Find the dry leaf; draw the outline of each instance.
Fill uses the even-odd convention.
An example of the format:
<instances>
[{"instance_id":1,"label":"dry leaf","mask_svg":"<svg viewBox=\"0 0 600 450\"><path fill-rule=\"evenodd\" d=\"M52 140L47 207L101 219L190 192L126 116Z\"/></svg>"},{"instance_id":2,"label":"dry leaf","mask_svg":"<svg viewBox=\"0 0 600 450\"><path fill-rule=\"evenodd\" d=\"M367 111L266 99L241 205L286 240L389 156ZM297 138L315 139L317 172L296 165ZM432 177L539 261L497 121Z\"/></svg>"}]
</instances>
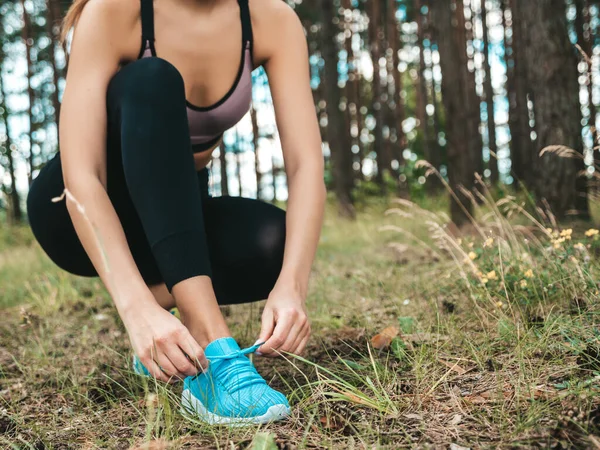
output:
<instances>
[{"instance_id":1,"label":"dry leaf","mask_svg":"<svg viewBox=\"0 0 600 450\"><path fill-rule=\"evenodd\" d=\"M391 326L381 331L381 332L372 338L371 341L372 346L376 349L381 350L389 347L393 339L398 336L399 332L398 328Z\"/></svg>"}]
</instances>

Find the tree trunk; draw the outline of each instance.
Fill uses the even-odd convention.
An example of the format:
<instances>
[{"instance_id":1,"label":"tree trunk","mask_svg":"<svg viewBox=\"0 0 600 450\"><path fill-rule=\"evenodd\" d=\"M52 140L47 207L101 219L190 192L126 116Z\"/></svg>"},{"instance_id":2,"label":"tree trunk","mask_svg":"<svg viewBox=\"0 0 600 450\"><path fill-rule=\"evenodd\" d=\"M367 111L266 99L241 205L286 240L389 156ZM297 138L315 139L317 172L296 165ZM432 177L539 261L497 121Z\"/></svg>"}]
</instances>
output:
<instances>
[{"instance_id":1,"label":"tree trunk","mask_svg":"<svg viewBox=\"0 0 600 450\"><path fill-rule=\"evenodd\" d=\"M402 74L399 69L400 59L399 55L401 38L400 37L401 30L396 16L397 6L396 0L388 0L388 6L387 37L389 47L391 51L391 72L393 81L390 85L389 93L390 97L388 104L390 107L390 124L394 124L396 142L393 142L392 149L390 156L397 161L398 167L395 171L395 177L397 184L397 193L402 197L408 197L408 187L406 181L400 177L404 170L404 162L403 151L406 147L406 136L403 129L403 125L405 118L405 109L404 100L402 97L403 85Z\"/></svg>"},{"instance_id":2,"label":"tree trunk","mask_svg":"<svg viewBox=\"0 0 600 450\"><path fill-rule=\"evenodd\" d=\"M239 197L243 197L243 191L242 174L241 170L242 162L242 154L243 153L239 152L235 154L236 158L236 176L238 183L238 195ZM240 141L236 139L236 143Z\"/></svg>"},{"instance_id":3,"label":"tree trunk","mask_svg":"<svg viewBox=\"0 0 600 450\"><path fill-rule=\"evenodd\" d=\"M48 17L46 22L48 35L52 41L49 46L49 58L53 73L53 81L54 89L52 95L52 102L53 104L55 121L57 129L59 125L60 111L59 88L60 73L56 64L55 46L59 39L60 17L55 16L57 9L54 4L56 0L47 0L46 2Z\"/></svg>"},{"instance_id":4,"label":"tree trunk","mask_svg":"<svg viewBox=\"0 0 600 450\"><path fill-rule=\"evenodd\" d=\"M355 137L353 134L358 126L359 108L357 94L358 91L357 86L359 78L356 61L352 47L353 31L353 21L350 15L350 19L343 21L344 27L343 29L345 38L344 42L345 50L347 55L348 77L344 89L344 95L346 99L346 106L345 113L346 121L347 143L351 149L358 149L357 153L352 152L353 165L355 160L360 159L361 144L358 133ZM342 0L342 7L346 10L352 11L351 0Z\"/></svg>"},{"instance_id":5,"label":"tree trunk","mask_svg":"<svg viewBox=\"0 0 600 450\"><path fill-rule=\"evenodd\" d=\"M392 72L394 83L393 89L394 95L391 103L394 105L395 119L395 125L397 141L396 147L401 151L406 147L406 137L403 130L403 124L406 116L404 101L402 97L403 85L402 74L399 69L400 61L399 55L400 47L400 35L401 31L395 13L395 9L397 4L396 0L388 0L388 7L391 12L388 19L388 40L390 48L392 51Z\"/></svg>"},{"instance_id":6,"label":"tree trunk","mask_svg":"<svg viewBox=\"0 0 600 450\"><path fill-rule=\"evenodd\" d=\"M490 157L488 166L491 172L490 179L492 185L498 184L499 178L499 171L498 167L496 130L494 92L492 82L492 74L490 62L489 33L487 21L487 11L486 0L480 0L481 8L481 15L483 38L484 68L485 78L484 85L487 108L487 123Z\"/></svg>"},{"instance_id":7,"label":"tree trunk","mask_svg":"<svg viewBox=\"0 0 600 450\"><path fill-rule=\"evenodd\" d=\"M22 213L19 194L17 190L16 181L16 174L14 156L13 157L14 145L11 139L9 125L9 116L8 107L6 107L6 96L0 65L0 94L2 98L1 104L5 106L0 109L2 112L0 116L4 130L4 137L0 136L0 151L4 146L6 154L8 166L8 171L11 183L11 189L9 194L10 204L9 218L11 223L20 223L22 220ZM4 53L0 46L0 61L4 61ZM0 28L0 33L3 31Z\"/></svg>"},{"instance_id":8,"label":"tree trunk","mask_svg":"<svg viewBox=\"0 0 600 450\"><path fill-rule=\"evenodd\" d=\"M467 50L467 46L472 44L472 31L467 32L464 0L455 0L456 4L455 15L457 24L455 30L457 45L462 45L462 49L459 53L461 63L460 68L461 77L466 87L463 94L463 98L468 112L468 119L466 122L468 133L468 142L469 156L472 160L472 167L474 172L483 175L483 156L482 151L483 145L480 130L481 119L480 100L476 88L475 74L469 70L469 64L470 60ZM471 22L471 31L473 27L473 22Z\"/></svg>"},{"instance_id":9,"label":"tree trunk","mask_svg":"<svg viewBox=\"0 0 600 450\"><path fill-rule=\"evenodd\" d=\"M355 217L352 195L353 182L352 153L350 148L345 147L340 135L344 133L344 120L339 108L340 96L340 90L338 86L338 51L336 38L338 30L333 22L336 17L336 10L331 0L321 0L321 9L323 16L322 54L324 61L324 72L325 94L328 122L328 142L330 150L334 183L334 188L338 201L340 214L345 217L351 218Z\"/></svg>"},{"instance_id":10,"label":"tree trunk","mask_svg":"<svg viewBox=\"0 0 600 450\"><path fill-rule=\"evenodd\" d=\"M535 180L534 171L534 153L531 133L528 100L529 82L527 78L527 68L528 62L524 54L527 43L523 35L524 30L521 21L521 11L523 4L517 0L508 0L510 6L512 21L511 25L512 31L512 41L511 45L512 55L512 83L509 76L508 91L510 110L509 124L511 135L511 157L513 174L519 184L524 184L527 188L532 189ZM536 57L535 62L540 59Z\"/></svg>"},{"instance_id":11,"label":"tree trunk","mask_svg":"<svg viewBox=\"0 0 600 450\"><path fill-rule=\"evenodd\" d=\"M372 94L372 102L371 106L375 120L373 150L377 159L377 171L375 181L384 192L386 190L384 175L389 166L386 160L384 150L384 137L383 133L384 121L384 114L382 100L383 88L380 73L380 68L379 61L381 58L381 0L369 0L371 8L369 14L369 35L371 56L373 67Z\"/></svg>"},{"instance_id":12,"label":"tree trunk","mask_svg":"<svg viewBox=\"0 0 600 450\"><path fill-rule=\"evenodd\" d=\"M582 58L585 60L587 68L586 75L586 83L589 113L588 124L590 127L593 138L593 148L599 144L598 137L598 132L596 128L597 110L593 100L593 67L592 63L593 53L593 47L591 23L589 4L589 0L575 0L576 12L575 26L577 33L577 42L585 56Z\"/></svg>"},{"instance_id":13,"label":"tree trunk","mask_svg":"<svg viewBox=\"0 0 600 450\"><path fill-rule=\"evenodd\" d=\"M260 171L259 158L259 146L260 130L258 125L256 109L253 104L250 112L251 116L251 120L253 136L252 140L253 144L255 163L256 189L256 198L259 199L261 198L261 191L262 175Z\"/></svg>"},{"instance_id":14,"label":"tree trunk","mask_svg":"<svg viewBox=\"0 0 600 450\"><path fill-rule=\"evenodd\" d=\"M585 0L585 6L583 14L584 22L587 27L587 32L585 35L585 45L584 52L589 56L588 73L588 92L590 115L590 124L592 128L593 139L594 143L593 147L600 145L600 134L597 125L597 108L593 100L594 81L593 76L594 71L593 62L593 53L595 38L592 26L590 6L589 0Z\"/></svg>"},{"instance_id":15,"label":"tree trunk","mask_svg":"<svg viewBox=\"0 0 600 450\"><path fill-rule=\"evenodd\" d=\"M419 129L421 130L423 151L424 156L427 161L434 166L430 135L428 115L427 116L428 92L425 75L426 67L424 52L425 28L426 20L422 10L422 0L415 0L415 8L417 12L417 40L419 51L419 64L417 82L417 118L419 122ZM428 183L430 187L434 183Z\"/></svg>"},{"instance_id":16,"label":"tree trunk","mask_svg":"<svg viewBox=\"0 0 600 450\"><path fill-rule=\"evenodd\" d=\"M25 6L25 0L21 0L21 4L23 11L23 18L24 25L22 29L22 39L26 49L27 77L27 90L29 102L27 110L28 111L29 127L28 135L29 143L29 150L28 165L29 163L28 177L29 185L31 185L35 168L33 150L33 114L32 110L34 101L34 93L31 81L33 74L33 70L31 54L31 49L33 37L30 18Z\"/></svg>"},{"instance_id":17,"label":"tree trunk","mask_svg":"<svg viewBox=\"0 0 600 450\"><path fill-rule=\"evenodd\" d=\"M471 200L460 189L471 190L474 185L474 173L476 169L475 153L481 153L481 136L473 133L473 123L479 124L478 112L472 111L472 96L476 94L468 91L472 86L464 72L468 72L466 64L467 59L465 33L460 27L464 27L464 13L462 1L458 0L454 9L450 3L433 1L431 5L432 21L439 50L442 73L442 93L446 116L448 172L449 183L458 200L452 198L450 210L453 222L459 227L468 223L472 210Z\"/></svg>"},{"instance_id":18,"label":"tree trunk","mask_svg":"<svg viewBox=\"0 0 600 450\"><path fill-rule=\"evenodd\" d=\"M585 219L589 218L587 191L587 184L580 174L585 168L582 159L561 157L555 153L548 152L538 157L538 151L553 145L563 145L583 154L583 146L581 130L582 113L579 101L578 64L577 52L570 40L564 0L538 0L534 2L518 2L523 22L521 30L526 34L525 60L529 62L527 66L527 74L533 99L535 114L535 128L537 135L537 149L534 155L537 164L535 189L540 199L545 199L550 207L552 212L559 220L565 218L570 213Z\"/></svg>"},{"instance_id":19,"label":"tree trunk","mask_svg":"<svg viewBox=\"0 0 600 450\"><path fill-rule=\"evenodd\" d=\"M226 147L224 142L222 142L219 149L220 173L221 178L220 182L221 194L223 196L229 196L228 183L227 165L226 156Z\"/></svg>"}]
</instances>

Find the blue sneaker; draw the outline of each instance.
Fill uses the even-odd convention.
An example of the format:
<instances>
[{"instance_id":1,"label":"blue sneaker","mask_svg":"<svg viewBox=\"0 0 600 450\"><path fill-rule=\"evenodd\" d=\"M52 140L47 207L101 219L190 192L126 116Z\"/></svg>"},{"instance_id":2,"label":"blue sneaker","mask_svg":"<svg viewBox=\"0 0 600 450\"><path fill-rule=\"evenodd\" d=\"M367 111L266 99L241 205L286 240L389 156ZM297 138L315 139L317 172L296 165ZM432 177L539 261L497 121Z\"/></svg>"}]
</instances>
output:
<instances>
[{"instance_id":1,"label":"blue sneaker","mask_svg":"<svg viewBox=\"0 0 600 450\"><path fill-rule=\"evenodd\" d=\"M141 362L137 355L134 354L132 360L132 368L134 372L135 373L140 376L150 377L151 375L147 369Z\"/></svg>"},{"instance_id":2,"label":"blue sneaker","mask_svg":"<svg viewBox=\"0 0 600 450\"><path fill-rule=\"evenodd\" d=\"M198 418L211 425L220 424L235 426L254 424L261 424L284 419L290 415L290 407L285 395L269 387L264 379L258 373L252 363L246 355L255 352L261 344L242 350L233 338L229 337L213 341L205 348L205 355L209 362L209 366L205 372L185 379L182 397L182 414Z\"/></svg>"}]
</instances>

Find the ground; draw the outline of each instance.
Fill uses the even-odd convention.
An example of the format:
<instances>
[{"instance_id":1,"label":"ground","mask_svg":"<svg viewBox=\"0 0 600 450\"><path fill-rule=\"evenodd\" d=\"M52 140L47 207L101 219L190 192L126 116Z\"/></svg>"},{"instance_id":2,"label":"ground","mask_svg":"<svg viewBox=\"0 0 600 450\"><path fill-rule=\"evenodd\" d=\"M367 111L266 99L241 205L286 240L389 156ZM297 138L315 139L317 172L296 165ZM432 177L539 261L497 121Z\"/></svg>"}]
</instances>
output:
<instances>
[{"instance_id":1,"label":"ground","mask_svg":"<svg viewBox=\"0 0 600 450\"><path fill-rule=\"evenodd\" d=\"M178 412L179 386L165 387L135 376L131 371L128 338L107 293L98 280L71 276L54 267L24 228L0 230L0 307L3 317L0 327L0 448L68 449L73 448L169 448L278 449L323 448L432 448L600 448L600 339L597 276L598 233L589 224L560 227L541 223L531 208L505 201L501 208L486 200L480 206L479 221L465 237L451 235L434 201L426 210L406 202L386 202L359 206L358 220L350 222L337 218L334 207L329 207L307 302L313 326L313 338L305 355L276 361L253 358L261 374L290 397L294 412L288 423L242 429L210 428L184 419ZM223 309L241 345L252 345L259 331L261 303Z\"/></svg>"}]
</instances>

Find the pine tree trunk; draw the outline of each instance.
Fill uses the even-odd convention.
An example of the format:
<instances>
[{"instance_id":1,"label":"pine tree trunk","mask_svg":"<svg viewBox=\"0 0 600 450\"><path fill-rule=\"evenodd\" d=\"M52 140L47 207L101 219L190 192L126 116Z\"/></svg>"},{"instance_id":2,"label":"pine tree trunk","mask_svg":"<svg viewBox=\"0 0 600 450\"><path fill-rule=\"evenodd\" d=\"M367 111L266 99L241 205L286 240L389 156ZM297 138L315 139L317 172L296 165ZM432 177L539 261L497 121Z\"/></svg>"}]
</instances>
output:
<instances>
[{"instance_id":1,"label":"pine tree trunk","mask_svg":"<svg viewBox=\"0 0 600 450\"><path fill-rule=\"evenodd\" d=\"M510 116L509 123L511 135L511 151L512 171L518 183L522 183L528 188L533 188L535 178L534 153L531 134L528 100L529 82L527 78L527 68L528 62L524 54L527 43L523 36L523 29L521 21L521 13L522 3L517 0L508 0L510 7L512 21L511 25L512 31L512 41L511 45L512 55L512 83L509 77L508 94L510 106Z\"/></svg>"},{"instance_id":2,"label":"pine tree trunk","mask_svg":"<svg viewBox=\"0 0 600 450\"><path fill-rule=\"evenodd\" d=\"M580 174L586 167L580 158L566 158L549 151L539 158L538 151L554 145L563 145L583 154L583 144L581 130L582 115L579 101L578 64L577 52L570 40L564 0L537 0L533 2L518 2L523 22L521 30L526 34L525 60L528 61L527 72L534 104L535 118L535 129L537 136L537 149L534 155L537 165L535 189L539 199L545 199L556 217L563 220L571 212L584 219L589 218L587 186Z\"/></svg>"},{"instance_id":3,"label":"pine tree trunk","mask_svg":"<svg viewBox=\"0 0 600 450\"><path fill-rule=\"evenodd\" d=\"M428 90L425 76L426 66L424 51L425 29L426 20L422 10L422 0L415 0L415 8L417 12L417 40L419 51L419 65L417 83L417 116L422 137L423 153L426 160L434 166L432 152L428 117L426 109L428 102ZM428 186L432 186L434 183L428 183Z\"/></svg>"},{"instance_id":4,"label":"pine tree trunk","mask_svg":"<svg viewBox=\"0 0 600 450\"><path fill-rule=\"evenodd\" d=\"M482 151L483 145L480 130L481 119L480 100L476 88L475 74L469 70L469 63L470 59L467 50L467 46L472 44L473 37L472 35L473 23L471 22L471 31L467 32L464 0L456 0L455 16L457 24L455 29L457 45L462 44L462 48L459 53L461 62L460 71L462 80L466 87L464 94L465 107L468 112L466 124L468 132L468 142L469 156L472 160L472 168L474 172L483 175L483 155Z\"/></svg>"},{"instance_id":5,"label":"pine tree trunk","mask_svg":"<svg viewBox=\"0 0 600 450\"><path fill-rule=\"evenodd\" d=\"M463 1L458 0L455 10L450 3L433 1L431 5L432 22L440 56L440 64L442 71L442 94L446 115L448 175L450 185L459 201L452 198L450 210L452 220L458 227L467 224L472 211L472 204L468 197L463 194L462 189L471 190L474 185L474 173L476 169L476 159L474 153L481 153L481 137L473 135L473 123L479 124L478 114L472 110L472 96L476 94L468 91L473 87L464 72L468 72L466 64L467 57L466 50L465 31L457 28L464 27L464 11L460 9Z\"/></svg>"},{"instance_id":6,"label":"pine tree trunk","mask_svg":"<svg viewBox=\"0 0 600 450\"><path fill-rule=\"evenodd\" d=\"M256 189L256 195L257 199L261 199L261 193L262 175L260 171L259 158L259 146L260 130L258 125L256 109L253 105L250 112L253 136L252 140L253 142L254 155L255 165Z\"/></svg>"},{"instance_id":7,"label":"pine tree trunk","mask_svg":"<svg viewBox=\"0 0 600 450\"><path fill-rule=\"evenodd\" d=\"M236 176L238 183L238 195L239 197L243 197L243 193L242 172L241 168L242 164L242 154L243 153L239 152L235 154L236 158ZM239 142L238 138L235 142Z\"/></svg>"},{"instance_id":8,"label":"pine tree trunk","mask_svg":"<svg viewBox=\"0 0 600 450\"><path fill-rule=\"evenodd\" d=\"M491 173L490 178L492 185L498 184L499 178L499 174L497 154L498 150L497 147L496 130L494 92L491 78L492 74L490 62L489 33L487 21L487 11L486 0L480 0L481 8L481 16L483 36L484 69L485 75L484 85L487 108L487 123L489 143L490 158L489 163L489 168Z\"/></svg>"},{"instance_id":9,"label":"pine tree trunk","mask_svg":"<svg viewBox=\"0 0 600 450\"><path fill-rule=\"evenodd\" d=\"M359 111L357 95L357 85L359 76L352 46L353 31L352 28L353 23L350 15L350 19L342 22L344 25L344 44L347 55L348 77L344 89L344 95L346 99L346 104L345 115L346 121L347 143L351 149L358 148L358 156L361 152L361 145L359 136L353 136L353 129L358 123ZM352 10L351 0L342 0L342 7L346 10ZM355 157L353 152L353 161L359 159Z\"/></svg>"},{"instance_id":10,"label":"pine tree trunk","mask_svg":"<svg viewBox=\"0 0 600 450\"><path fill-rule=\"evenodd\" d=\"M20 202L20 198L16 184L16 171L14 157L13 153L14 149L10 134L9 123L9 113L6 104L6 95L0 67L0 93L2 100L1 104L6 106L0 109L2 112L0 116L5 134L4 139L0 139L0 148L5 147L6 156L8 165L8 171L11 183L11 189L9 195L10 200L9 223L21 223L23 215ZM4 60L4 54L0 45L0 62ZM1 28L0 33L2 33Z\"/></svg>"},{"instance_id":11,"label":"pine tree trunk","mask_svg":"<svg viewBox=\"0 0 600 450\"><path fill-rule=\"evenodd\" d=\"M352 155L351 148L345 147L340 135L347 135L344 130L344 119L339 108L340 98L340 90L338 86L338 59L337 36L338 30L333 22L337 15L332 0L321 0L321 9L323 16L322 54L324 61L324 72L325 94L328 122L327 142L330 148L335 193L338 200L339 211L342 216L354 219L355 213L352 197L353 180Z\"/></svg>"},{"instance_id":12,"label":"pine tree trunk","mask_svg":"<svg viewBox=\"0 0 600 450\"><path fill-rule=\"evenodd\" d=\"M379 61L381 58L381 0L370 0L369 25L369 35L371 56L373 67L372 94L372 102L371 106L375 120L373 150L377 159L377 171L375 180L382 190L385 191L384 175L389 165L385 162L383 126L384 128L384 114L382 100L383 88L380 73Z\"/></svg>"},{"instance_id":13,"label":"pine tree trunk","mask_svg":"<svg viewBox=\"0 0 600 450\"><path fill-rule=\"evenodd\" d=\"M391 51L391 72L393 81L390 85L390 98L388 102L390 106L390 118L389 122L395 131L396 140L393 144L391 149L390 156L398 162L398 169L394 171L397 184L397 193L402 197L408 197L408 187L406 181L402 181L401 175L404 171L404 162L403 151L406 147L406 137L403 129L403 125L405 118L405 108L404 101L402 97L403 85L402 74L399 69L400 59L399 55L401 38L400 37L401 30L396 16L397 4L396 0L388 0L388 5L387 38L389 47Z\"/></svg>"},{"instance_id":14,"label":"pine tree trunk","mask_svg":"<svg viewBox=\"0 0 600 450\"><path fill-rule=\"evenodd\" d=\"M54 4L56 0L47 0L46 3L48 16L46 21L47 31L49 36L52 41L49 46L49 58L53 73L53 82L54 88L52 96L52 100L54 111L55 122L58 130L60 113L59 87L60 73L57 67L56 62L55 46L59 39L60 17L55 16L57 9Z\"/></svg>"},{"instance_id":15,"label":"pine tree trunk","mask_svg":"<svg viewBox=\"0 0 600 450\"><path fill-rule=\"evenodd\" d=\"M23 12L23 17L22 17L24 25L22 29L22 40L25 46L26 50L27 76L27 90L29 102L27 110L28 111L29 127L28 136L30 149L29 149L28 166L29 164L28 175L29 186L31 185L33 178L33 173L35 169L33 150L33 116L34 92L31 82L33 75L33 70L31 54L31 49L32 43L29 41L33 39L33 36L29 14L25 7L25 0L21 0L21 4Z\"/></svg>"},{"instance_id":16,"label":"pine tree trunk","mask_svg":"<svg viewBox=\"0 0 600 450\"><path fill-rule=\"evenodd\" d=\"M227 167L226 152L226 147L224 142L222 142L219 149L220 173L221 181L220 179L221 196L229 196L228 181Z\"/></svg>"},{"instance_id":17,"label":"pine tree trunk","mask_svg":"<svg viewBox=\"0 0 600 450\"><path fill-rule=\"evenodd\" d=\"M395 116L395 125L397 141L396 147L401 151L406 147L406 137L403 130L403 124L406 116L404 100L402 97L403 85L402 74L399 68L400 60L399 56L400 46L400 35L401 31L395 13L395 9L397 5L396 0L388 0L388 7L391 12L388 19L388 39L390 48L392 51L392 72L394 83L393 89L394 95L392 102L395 106L394 108Z\"/></svg>"},{"instance_id":18,"label":"pine tree trunk","mask_svg":"<svg viewBox=\"0 0 600 450\"><path fill-rule=\"evenodd\" d=\"M583 53L587 68L586 79L586 86L587 90L589 114L588 123L590 127L593 138L593 147L599 145L598 132L596 128L597 114L597 110L593 100L593 67L592 63L593 53L593 48L591 16L589 8L589 0L575 0L576 12L575 26L577 33L577 42Z\"/></svg>"}]
</instances>

